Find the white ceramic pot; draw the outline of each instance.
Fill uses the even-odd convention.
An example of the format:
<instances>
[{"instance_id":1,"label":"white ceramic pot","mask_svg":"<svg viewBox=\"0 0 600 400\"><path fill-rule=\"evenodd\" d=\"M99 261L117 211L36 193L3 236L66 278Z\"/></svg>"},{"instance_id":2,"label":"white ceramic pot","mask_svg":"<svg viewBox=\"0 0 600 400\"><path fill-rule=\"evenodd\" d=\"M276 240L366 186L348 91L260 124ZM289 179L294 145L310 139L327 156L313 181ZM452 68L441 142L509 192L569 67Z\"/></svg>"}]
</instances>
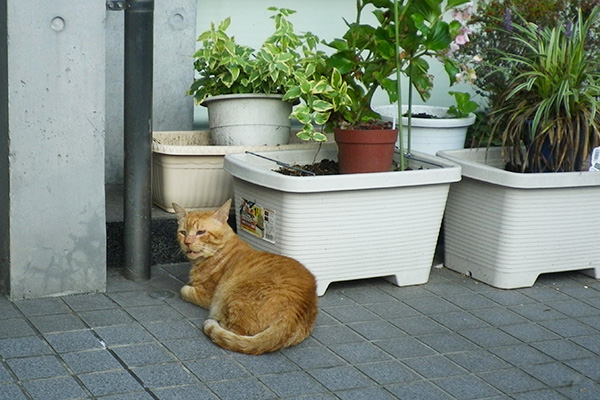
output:
<instances>
[{"instance_id":1,"label":"white ceramic pot","mask_svg":"<svg viewBox=\"0 0 600 400\"><path fill-rule=\"evenodd\" d=\"M212 144L226 146L270 146L287 144L289 139L291 123L290 116L292 109L292 103L282 101L282 95L249 94L232 94L209 97L202 103L208 107L209 125L213 142Z\"/></svg>"},{"instance_id":2,"label":"white ceramic pot","mask_svg":"<svg viewBox=\"0 0 600 400\"><path fill-rule=\"evenodd\" d=\"M224 169L234 176L234 186L238 234L255 248L292 257L303 263L316 277L318 294L323 295L331 282L384 276L399 286L422 284L428 281L450 183L460 179L460 168L455 164L433 156L416 153L410 163L413 169L409 171L297 177L284 175L273 171L280 167L273 162L247 154L235 154L225 156ZM317 153L313 150L263 152L259 154L287 163L311 164ZM327 145L318 154L317 159L338 159L335 145Z\"/></svg>"},{"instance_id":3,"label":"white ceramic pot","mask_svg":"<svg viewBox=\"0 0 600 400\"><path fill-rule=\"evenodd\" d=\"M434 155L441 150L448 150L463 149L465 143L467 130L475 121L475 114L471 113L467 118L459 118L449 117L447 113L449 107L441 107L421 105L413 105L413 114L426 113L434 116L437 118L412 118L411 139L411 151L418 151ZM374 110L379 113L384 120L392 121L395 128L397 117L397 105L388 105L384 106L375 107ZM403 145L406 150L408 143L408 137L407 133L408 117L403 117ZM407 106L403 105L402 110L404 114L407 110Z\"/></svg>"},{"instance_id":4,"label":"white ceramic pot","mask_svg":"<svg viewBox=\"0 0 600 400\"><path fill-rule=\"evenodd\" d=\"M451 186L444 220L445 266L496 287L507 289L532 286L540 274L565 271L582 270L598 279L600 275L600 246L598 240L598 229L600 225L600 172L520 173L504 171L500 148L470 149L439 152L440 156L461 165L463 178Z\"/></svg>"}]
</instances>

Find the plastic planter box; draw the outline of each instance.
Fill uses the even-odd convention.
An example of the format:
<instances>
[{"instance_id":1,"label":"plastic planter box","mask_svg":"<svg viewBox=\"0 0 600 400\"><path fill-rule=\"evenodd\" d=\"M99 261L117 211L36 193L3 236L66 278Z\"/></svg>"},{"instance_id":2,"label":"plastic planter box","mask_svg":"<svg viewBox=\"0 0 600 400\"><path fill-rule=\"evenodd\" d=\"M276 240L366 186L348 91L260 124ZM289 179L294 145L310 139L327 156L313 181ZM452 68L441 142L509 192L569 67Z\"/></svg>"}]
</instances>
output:
<instances>
[{"instance_id":1,"label":"plastic planter box","mask_svg":"<svg viewBox=\"0 0 600 400\"><path fill-rule=\"evenodd\" d=\"M323 295L331 282L384 276L399 286L422 284L428 280L450 183L460 179L460 166L433 156L418 154L411 163L413 171L306 177L292 177L273 172L279 167L270 161L247 154L234 154L225 157L225 170L234 175L234 186L238 234L256 248L292 257L303 263L316 276L319 295ZM260 154L288 163L312 164L316 150L266 152ZM337 149L333 146L320 151L317 159L337 159Z\"/></svg>"},{"instance_id":2,"label":"plastic planter box","mask_svg":"<svg viewBox=\"0 0 600 400\"><path fill-rule=\"evenodd\" d=\"M565 271L580 270L600 279L600 247L598 237L598 230L600 226L600 172L544 173L525 174L509 172L502 169L501 148L491 148L489 152L484 149L470 149L440 152L439 155L462 166L463 179L451 186L444 222L445 266L496 287L506 289L532 286L540 274Z\"/></svg>"},{"instance_id":3,"label":"plastic planter box","mask_svg":"<svg viewBox=\"0 0 600 400\"><path fill-rule=\"evenodd\" d=\"M317 146L313 144L299 144L294 134L290 139L291 145L273 146L219 146L211 145L210 133L206 131L178 131L168 132L153 132L152 187L152 197L155 204L165 210L173 213L172 203L175 202L187 209L208 209L217 208L233 195L233 181L230 175L223 170L224 155L249 151L260 151L284 148L290 149Z\"/></svg>"}]
</instances>

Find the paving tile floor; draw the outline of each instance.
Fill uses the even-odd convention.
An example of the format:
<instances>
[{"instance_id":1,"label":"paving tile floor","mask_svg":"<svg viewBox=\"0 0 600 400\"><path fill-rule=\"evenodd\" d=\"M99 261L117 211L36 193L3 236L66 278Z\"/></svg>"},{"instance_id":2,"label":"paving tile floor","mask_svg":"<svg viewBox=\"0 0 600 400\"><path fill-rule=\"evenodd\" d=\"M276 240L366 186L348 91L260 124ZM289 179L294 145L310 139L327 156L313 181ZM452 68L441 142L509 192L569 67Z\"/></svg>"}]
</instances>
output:
<instances>
[{"instance_id":1,"label":"paving tile floor","mask_svg":"<svg viewBox=\"0 0 600 400\"><path fill-rule=\"evenodd\" d=\"M262 356L248 356L225 351L211 343L199 329L208 312L181 300L177 293L187 275L187 264L154 266L152 280L140 284L124 279L118 270L108 270L107 293L9 302L0 298L0 400L137 399L221 399L226 400L269 399L415 400L476 399L600 399L600 282L577 272L542 275L531 289L499 290L443 268L433 270L427 285L399 288L382 279L334 283L320 300L320 313L313 334L298 346Z\"/></svg>"}]
</instances>

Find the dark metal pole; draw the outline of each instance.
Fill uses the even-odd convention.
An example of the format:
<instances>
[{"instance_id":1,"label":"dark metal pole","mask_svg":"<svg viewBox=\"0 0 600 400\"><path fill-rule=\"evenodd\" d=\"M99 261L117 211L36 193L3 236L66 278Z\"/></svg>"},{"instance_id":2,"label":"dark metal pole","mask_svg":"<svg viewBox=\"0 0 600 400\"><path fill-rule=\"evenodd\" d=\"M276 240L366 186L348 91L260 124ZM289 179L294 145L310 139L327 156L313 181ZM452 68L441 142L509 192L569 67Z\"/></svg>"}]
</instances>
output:
<instances>
[{"instance_id":1,"label":"dark metal pole","mask_svg":"<svg viewBox=\"0 0 600 400\"><path fill-rule=\"evenodd\" d=\"M136 281L150 279L151 267L150 227L151 223L151 163L152 117L153 67L153 32L154 0L127 0L125 9L124 86L124 185L124 273L127 278Z\"/></svg>"}]
</instances>

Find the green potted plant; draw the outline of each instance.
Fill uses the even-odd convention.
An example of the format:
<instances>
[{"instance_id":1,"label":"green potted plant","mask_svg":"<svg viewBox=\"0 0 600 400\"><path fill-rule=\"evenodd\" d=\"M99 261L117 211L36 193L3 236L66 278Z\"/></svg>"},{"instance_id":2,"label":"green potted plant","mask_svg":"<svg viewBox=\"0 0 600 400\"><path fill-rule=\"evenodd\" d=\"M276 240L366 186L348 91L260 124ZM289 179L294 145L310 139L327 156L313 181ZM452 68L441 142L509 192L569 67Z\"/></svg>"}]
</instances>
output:
<instances>
[{"instance_id":1,"label":"green potted plant","mask_svg":"<svg viewBox=\"0 0 600 400\"><path fill-rule=\"evenodd\" d=\"M231 19L227 18L217 25L212 23L209 29L199 35L198 40L201 44L195 55L194 67L198 74L187 94L193 95L197 104L205 105L208 109L210 130L215 144L224 145L274 145L288 143L290 131L290 114L292 110L293 100L282 99L290 87L297 85L300 76L310 79L326 58L325 53L317 50L318 38L309 32L298 35L288 17L296 12L290 9L270 7L275 26L275 32L266 39L258 50L240 44L226 32L231 23Z\"/></svg>"},{"instance_id":2,"label":"green potted plant","mask_svg":"<svg viewBox=\"0 0 600 400\"><path fill-rule=\"evenodd\" d=\"M427 283L430 272L450 183L458 181L461 168L450 162L427 154L411 155L406 171L392 171L388 164L384 172L343 174L322 176L290 176L277 173L278 165L308 164L325 159L340 160L341 141L336 137L336 144L325 144L316 155L314 151L277 151L254 154L236 154L225 156L224 169L233 175L238 233L256 248L278 253L298 259L316 276L319 294L323 294L331 282L374 277L386 277L399 286ZM379 25L374 27L357 22L348 24L348 31L343 38L329 43L337 50L311 79L300 80L298 85L290 87L284 98L302 101L291 114L305 125L300 133L302 137L319 139L320 125L326 130L354 124L371 124L380 117L369 106L375 90L388 87L393 96L398 94L398 77L393 73L405 71L407 67L398 56L402 52L395 49L395 23L393 1L358 0L358 15L372 8ZM416 36L439 30L447 33L443 41L448 47L452 41L450 25L441 23L444 8L437 2L428 5L440 12L431 19L418 20L421 12L410 7L410 1L404 5L405 18L410 14L420 22L411 26ZM398 136L394 129L391 149ZM416 56L414 62L424 68Z\"/></svg>"},{"instance_id":3,"label":"green potted plant","mask_svg":"<svg viewBox=\"0 0 600 400\"><path fill-rule=\"evenodd\" d=\"M356 21L347 24L348 29L342 38L335 39L328 44L337 51L328 60L328 64L340 71L347 86L351 102L333 112L329 123L336 128L336 140L341 150L351 143L362 140L372 142L366 146L371 149L377 133L385 135L381 142L390 142L391 150L387 150L387 161L381 166L382 170L389 170L392 161L393 147L396 141L392 130L388 131L373 123L381 118L372 108L372 98L378 90L385 90L391 103L401 102L400 75L405 74L408 78L408 152L410 152L410 142L413 90L417 91L423 100L428 99L433 85L433 79L429 72L428 57L435 57L442 62L452 85L461 71L459 65L451 56L452 48L466 39L465 25L458 18L447 22L444 17L450 12L459 12L458 8L469 0L430 1L356 0ZM378 26L363 23L363 15L371 8ZM401 169L404 169L404 147L401 142ZM402 125L398 125L401 136L403 136ZM375 157L367 153L367 161ZM340 164L347 163L342 155ZM353 154L349 158L356 159L359 155ZM380 128L375 131L368 128Z\"/></svg>"},{"instance_id":4,"label":"green potted plant","mask_svg":"<svg viewBox=\"0 0 600 400\"><path fill-rule=\"evenodd\" d=\"M565 8L558 14L551 8L552 23L545 26L543 18L539 24L528 20L506 5L499 17L490 19L494 34L511 41L512 45L488 52L486 66L494 75L494 85L487 86L494 95L490 98L489 125L492 139L500 135L502 146L469 150L440 152L441 156L462 165L463 180L451 188L445 218L445 266L501 288L532 286L540 273L570 270L585 270L600 279L600 249L594 236L600 221L600 174L588 170L592 149L600 144L600 62L597 55L600 32L600 6L593 4L585 10L583 2L573 9ZM500 2L494 1L488 4L492 13ZM505 86L495 83L507 81Z\"/></svg>"}]
</instances>

